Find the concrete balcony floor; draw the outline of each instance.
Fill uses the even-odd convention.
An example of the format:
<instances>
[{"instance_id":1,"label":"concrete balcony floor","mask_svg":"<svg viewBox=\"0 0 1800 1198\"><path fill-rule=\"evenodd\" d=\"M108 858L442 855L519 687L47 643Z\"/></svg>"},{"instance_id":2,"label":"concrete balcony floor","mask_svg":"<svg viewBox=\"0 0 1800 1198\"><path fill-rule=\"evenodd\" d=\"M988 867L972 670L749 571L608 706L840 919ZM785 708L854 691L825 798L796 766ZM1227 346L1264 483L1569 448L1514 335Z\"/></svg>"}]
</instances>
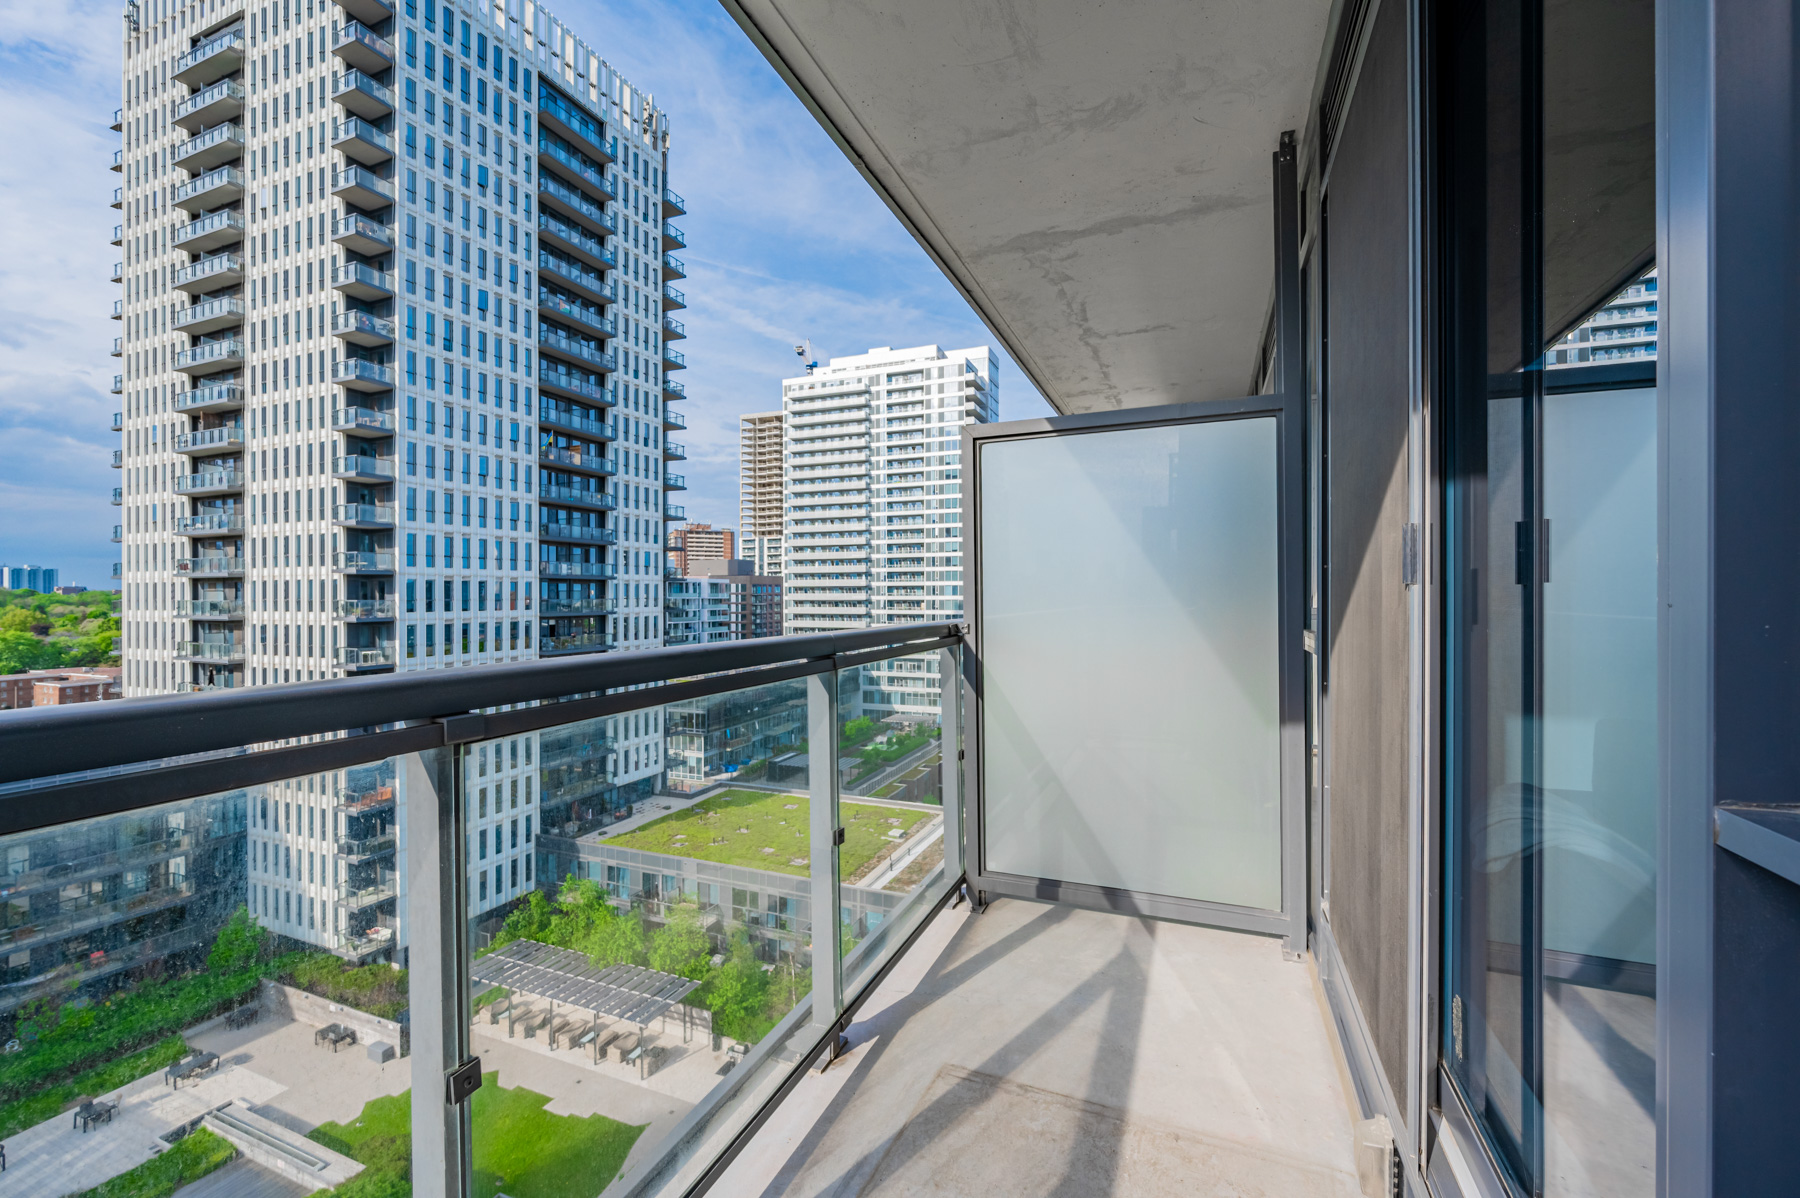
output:
<instances>
[{"instance_id":1,"label":"concrete balcony floor","mask_svg":"<svg viewBox=\"0 0 1800 1198\"><path fill-rule=\"evenodd\" d=\"M1122 1196L1149 1198L1231 1195L1235 1198L1357 1197L1349 1087L1310 963L1287 962L1274 939L1014 900L1001 900L977 917L962 909L941 913L862 1010L849 1035L853 1047L824 1073L807 1076L721 1179L716 1193L807 1198Z\"/></svg>"}]
</instances>

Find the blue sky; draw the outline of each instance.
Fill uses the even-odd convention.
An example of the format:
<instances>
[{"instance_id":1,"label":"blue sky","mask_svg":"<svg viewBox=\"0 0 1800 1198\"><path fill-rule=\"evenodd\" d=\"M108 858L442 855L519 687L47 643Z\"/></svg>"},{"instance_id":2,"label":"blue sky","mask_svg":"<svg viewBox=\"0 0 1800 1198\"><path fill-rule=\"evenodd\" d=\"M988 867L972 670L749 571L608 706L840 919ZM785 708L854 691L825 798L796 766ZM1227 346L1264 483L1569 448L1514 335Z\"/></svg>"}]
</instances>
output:
<instances>
[{"instance_id":1,"label":"blue sky","mask_svg":"<svg viewBox=\"0 0 1800 1198\"><path fill-rule=\"evenodd\" d=\"M994 344L985 328L714 0L562 0L553 8L672 116L671 186L687 200L684 292L687 363L686 494L674 496L691 518L736 527L737 416L779 407L779 378L797 372L793 346L809 339L820 359L882 346ZM119 214L106 203L119 178L107 169L119 137L107 127L118 100L118 0L0 0L0 125L9 131L0 171L0 563L58 565L65 581L105 588L114 559L111 452L120 442L108 427L118 399L107 392L118 363L106 351L121 328L108 315L119 290L107 277L119 254L108 238ZM1049 409L1009 359L1002 366L1001 413L1004 419L1048 415Z\"/></svg>"}]
</instances>

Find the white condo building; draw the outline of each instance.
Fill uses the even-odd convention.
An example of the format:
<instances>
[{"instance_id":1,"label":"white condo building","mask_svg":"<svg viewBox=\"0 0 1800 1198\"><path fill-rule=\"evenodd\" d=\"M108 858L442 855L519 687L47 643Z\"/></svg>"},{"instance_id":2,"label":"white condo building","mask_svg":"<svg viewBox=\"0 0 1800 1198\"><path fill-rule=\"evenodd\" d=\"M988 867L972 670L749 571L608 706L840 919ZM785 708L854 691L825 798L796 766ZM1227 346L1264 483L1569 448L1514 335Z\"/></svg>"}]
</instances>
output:
<instances>
[{"instance_id":1,"label":"white condo building","mask_svg":"<svg viewBox=\"0 0 1800 1198\"><path fill-rule=\"evenodd\" d=\"M460 5L423 0L245 5L239 0L139 0L127 7L115 190L120 374L116 376L124 678L127 696L271 685L371 672L441 668L662 644L664 523L684 516L667 498L683 484L665 465L684 456L664 432L682 427L677 279L682 201L669 187L669 118L568 28L529 0ZM393 779L377 775L300 779L251 800L249 898L257 914L287 936L342 949L395 922ZM587 745L578 785L533 793L557 766L531 738L470 764L488 800L470 807L476 914L529 890L535 829L572 826L657 785L663 763L658 730L619 721L622 736L597 759Z\"/></svg>"},{"instance_id":2,"label":"white condo building","mask_svg":"<svg viewBox=\"0 0 1800 1198\"><path fill-rule=\"evenodd\" d=\"M944 351L935 345L906 349L877 348L860 355L834 358L808 374L783 380L784 472L784 631L789 634L835 631L868 625L961 619L963 588L960 427L964 422L992 422L998 413L998 361L988 347ZM926 663L905 660L865 671L864 709L925 714L937 711L936 681L907 674Z\"/></svg>"}]
</instances>

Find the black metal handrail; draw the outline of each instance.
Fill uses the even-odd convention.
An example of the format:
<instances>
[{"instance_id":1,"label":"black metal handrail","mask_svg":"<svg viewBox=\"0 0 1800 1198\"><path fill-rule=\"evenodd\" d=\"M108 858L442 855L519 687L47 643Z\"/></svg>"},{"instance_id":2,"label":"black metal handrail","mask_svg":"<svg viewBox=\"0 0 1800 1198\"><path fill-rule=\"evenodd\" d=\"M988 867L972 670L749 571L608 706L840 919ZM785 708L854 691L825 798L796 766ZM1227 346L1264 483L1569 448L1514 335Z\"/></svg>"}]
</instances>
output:
<instances>
[{"instance_id":1,"label":"black metal handrail","mask_svg":"<svg viewBox=\"0 0 1800 1198\"><path fill-rule=\"evenodd\" d=\"M497 664L453 671L422 671L250 688L0 712L0 835L137 809L243 786L361 764L393 755L530 731L681 699L697 698L940 646L961 638L958 624L933 623Z\"/></svg>"}]
</instances>

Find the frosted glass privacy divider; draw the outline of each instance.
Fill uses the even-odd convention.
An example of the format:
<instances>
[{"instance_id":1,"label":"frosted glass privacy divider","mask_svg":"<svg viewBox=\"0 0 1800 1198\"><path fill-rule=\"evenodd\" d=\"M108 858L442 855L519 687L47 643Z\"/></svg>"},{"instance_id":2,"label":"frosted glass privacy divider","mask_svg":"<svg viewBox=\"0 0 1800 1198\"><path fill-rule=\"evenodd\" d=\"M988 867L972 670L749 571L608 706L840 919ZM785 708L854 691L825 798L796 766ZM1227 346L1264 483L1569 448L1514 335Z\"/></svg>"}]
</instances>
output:
<instances>
[{"instance_id":1,"label":"frosted glass privacy divider","mask_svg":"<svg viewBox=\"0 0 1800 1198\"><path fill-rule=\"evenodd\" d=\"M977 442L979 551L976 617L981 661L982 872L1268 911L1283 907L1278 419L1267 414L1198 422L1117 427Z\"/></svg>"}]
</instances>

